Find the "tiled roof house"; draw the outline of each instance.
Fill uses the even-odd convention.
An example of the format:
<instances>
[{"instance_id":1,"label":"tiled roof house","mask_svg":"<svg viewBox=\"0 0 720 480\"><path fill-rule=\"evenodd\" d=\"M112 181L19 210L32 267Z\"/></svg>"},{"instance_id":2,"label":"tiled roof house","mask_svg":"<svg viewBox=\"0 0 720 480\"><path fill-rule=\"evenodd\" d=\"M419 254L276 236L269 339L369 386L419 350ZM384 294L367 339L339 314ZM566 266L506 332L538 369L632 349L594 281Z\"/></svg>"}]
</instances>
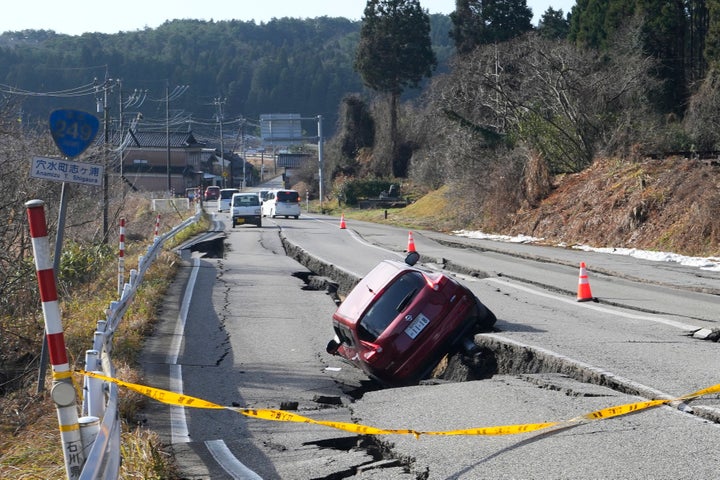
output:
<instances>
[{"instance_id":1,"label":"tiled roof house","mask_svg":"<svg viewBox=\"0 0 720 480\"><path fill-rule=\"evenodd\" d=\"M122 175L126 183L136 190L156 192L168 192L168 181L175 195L184 195L185 189L213 185L237 186L242 183L243 161L237 154L226 151L224 155L224 169L222 164L219 150L206 142L197 140L191 132L181 133L170 133L169 137L165 133L130 131L126 139L122 163ZM251 164L246 163L246 185L253 185L256 175ZM170 167L168 177L168 151ZM226 180L222 182L223 173Z\"/></svg>"},{"instance_id":2,"label":"tiled roof house","mask_svg":"<svg viewBox=\"0 0 720 480\"><path fill-rule=\"evenodd\" d=\"M209 169L208 160L214 154L213 150L206 148L206 144L197 141L191 132L181 133L167 133L133 131L129 133L129 142L123 151L121 172L126 182L136 189L155 192L168 192L168 182L175 193L183 195L186 189L201 185L203 181L203 176ZM170 168L168 173L168 159Z\"/></svg>"}]
</instances>

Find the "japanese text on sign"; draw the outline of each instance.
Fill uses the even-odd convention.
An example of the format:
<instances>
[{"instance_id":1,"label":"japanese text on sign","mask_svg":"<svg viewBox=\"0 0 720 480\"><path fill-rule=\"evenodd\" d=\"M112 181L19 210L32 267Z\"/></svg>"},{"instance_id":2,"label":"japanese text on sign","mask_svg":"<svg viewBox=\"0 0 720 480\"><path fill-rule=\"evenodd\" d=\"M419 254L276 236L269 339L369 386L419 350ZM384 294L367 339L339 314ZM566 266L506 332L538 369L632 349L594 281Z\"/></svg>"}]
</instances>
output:
<instances>
[{"instance_id":1,"label":"japanese text on sign","mask_svg":"<svg viewBox=\"0 0 720 480\"><path fill-rule=\"evenodd\" d=\"M33 156L30 177L54 181L63 182L77 183L89 185L101 186L103 181L103 167L99 165L76 162L58 158L34 157Z\"/></svg>"}]
</instances>

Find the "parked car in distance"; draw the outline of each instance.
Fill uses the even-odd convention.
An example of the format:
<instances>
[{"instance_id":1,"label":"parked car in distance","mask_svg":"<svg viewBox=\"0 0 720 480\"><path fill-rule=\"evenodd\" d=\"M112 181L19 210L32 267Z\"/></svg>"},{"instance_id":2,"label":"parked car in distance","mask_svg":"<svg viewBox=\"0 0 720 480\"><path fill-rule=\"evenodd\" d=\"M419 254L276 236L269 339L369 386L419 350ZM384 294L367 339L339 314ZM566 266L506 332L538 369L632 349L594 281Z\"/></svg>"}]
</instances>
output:
<instances>
[{"instance_id":1,"label":"parked car in distance","mask_svg":"<svg viewBox=\"0 0 720 480\"><path fill-rule=\"evenodd\" d=\"M232 195L241 191L236 188L226 188L220 190L218 199L217 208L218 212L230 211L230 206Z\"/></svg>"},{"instance_id":2,"label":"parked car in distance","mask_svg":"<svg viewBox=\"0 0 720 480\"><path fill-rule=\"evenodd\" d=\"M264 202L267 198L269 190L260 190L258 191L258 195L259 197L261 202Z\"/></svg>"},{"instance_id":3,"label":"parked car in distance","mask_svg":"<svg viewBox=\"0 0 720 480\"><path fill-rule=\"evenodd\" d=\"M204 200L217 200L219 196L220 188L219 186L208 186L205 191L204 194Z\"/></svg>"},{"instance_id":4,"label":"parked car in distance","mask_svg":"<svg viewBox=\"0 0 720 480\"><path fill-rule=\"evenodd\" d=\"M278 189L280 190L272 190L268 192L266 200L263 201L262 208L262 215L274 218L278 216L292 217L296 219L300 217L300 197L298 192L294 190Z\"/></svg>"},{"instance_id":5,"label":"parked car in distance","mask_svg":"<svg viewBox=\"0 0 720 480\"><path fill-rule=\"evenodd\" d=\"M261 216L261 203L259 197L256 193L234 193L231 198L231 207L232 225L233 229L236 225L249 224L254 224L258 227L262 227Z\"/></svg>"},{"instance_id":6,"label":"parked car in distance","mask_svg":"<svg viewBox=\"0 0 720 480\"><path fill-rule=\"evenodd\" d=\"M420 255L416 252L410 252L405 263L391 260L382 261L355 286L333 314L332 321L335 337L327 344L327 352L341 357L382 384L394 386L415 384L429 375L445 354L463 349L472 354L478 348L472 340L474 333L491 330L497 318L469 289L444 274L414 266Z\"/></svg>"}]
</instances>

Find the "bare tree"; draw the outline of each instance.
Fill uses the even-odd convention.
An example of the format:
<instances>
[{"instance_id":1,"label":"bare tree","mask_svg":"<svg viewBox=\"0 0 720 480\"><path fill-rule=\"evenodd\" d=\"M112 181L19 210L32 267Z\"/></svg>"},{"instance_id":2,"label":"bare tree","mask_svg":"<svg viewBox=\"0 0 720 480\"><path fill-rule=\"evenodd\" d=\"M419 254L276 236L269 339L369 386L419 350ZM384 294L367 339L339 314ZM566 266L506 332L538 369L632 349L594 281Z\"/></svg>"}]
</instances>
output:
<instances>
[{"instance_id":1,"label":"bare tree","mask_svg":"<svg viewBox=\"0 0 720 480\"><path fill-rule=\"evenodd\" d=\"M590 163L597 151L613 138L615 129L625 120L628 110L640 106L647 90L651 59L642 55L633 35L624 36L610 55L579 49L566 42L551 40L532 34L513 41L478 49L470 55L459 58L454 66L451 80L439 94L436 103L448 117L464 128L474 129L482 133L487 144L495 134L506 136L514 143L522 142L538 152L549 162L552 172L578 171Z\"/></svg>"}]
</instances>

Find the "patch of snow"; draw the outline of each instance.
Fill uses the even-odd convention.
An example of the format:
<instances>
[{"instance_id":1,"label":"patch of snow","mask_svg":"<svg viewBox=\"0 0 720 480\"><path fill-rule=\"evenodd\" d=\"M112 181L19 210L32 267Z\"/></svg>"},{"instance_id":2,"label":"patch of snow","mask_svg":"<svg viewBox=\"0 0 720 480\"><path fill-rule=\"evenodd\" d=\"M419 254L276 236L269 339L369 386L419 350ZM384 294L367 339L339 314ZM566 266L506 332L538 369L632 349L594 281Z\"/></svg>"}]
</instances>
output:
<instances>
[{"instance_id":1,"label":"patch of snow","mask_svg":"<svg viewBox=\"0 0 720 480\"><path fill-rule=\"evenodd\" d=\"M513 236L488 234L478 231L457 230L459 231L453 231L452 233L458 236L462 236L470 238L482 239L515 243L532 243L541 241L544 239L534 237L521 235L517 236Z\"/></svg>"},{"instance_id":2,"label":"patch of snow","mask_svg":"<svg viewBox=\"0 0 720 480\"><path fill-rule=\"evenodd\" d=\"M597 248L584 245L573 245L573 249L603 253L631 256L631 257L653 261L664 262L672 262L680 264L684 266L695 267L705 270L712 271L720 271L720 257L710 257L706 258L698 257L690 257L668 252L660 252L641 250L630 248L619 248L607 247ZM459 230L452 232L454 235L472 238L506 242L513 243L532 243L541 241L544 239L521 235L512 237L504 235L487 234L477 231ZM561 244L560 247L567 247L567 244Z\"/></svg>"}]
</instances>

